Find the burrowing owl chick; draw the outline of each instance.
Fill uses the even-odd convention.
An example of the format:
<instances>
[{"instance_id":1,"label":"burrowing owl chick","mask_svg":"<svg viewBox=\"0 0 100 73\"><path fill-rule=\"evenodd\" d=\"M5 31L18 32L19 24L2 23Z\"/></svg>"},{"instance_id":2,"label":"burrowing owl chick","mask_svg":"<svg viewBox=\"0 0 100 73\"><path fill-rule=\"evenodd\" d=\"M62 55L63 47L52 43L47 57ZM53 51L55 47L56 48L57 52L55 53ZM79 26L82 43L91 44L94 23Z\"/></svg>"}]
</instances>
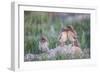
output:
<instances>
[{"instance_id":1,"label":"burrowing owl chick","mask_svg":"<svg viewBox=\"0 0 100 73\"><path fill-rule=\"evenodd\" d=\"M48 48L49 43L46 36L41 36L39 43L39 50L42 52L48 52L49 50L49 46Z\"/></svg>"}]
</instances>

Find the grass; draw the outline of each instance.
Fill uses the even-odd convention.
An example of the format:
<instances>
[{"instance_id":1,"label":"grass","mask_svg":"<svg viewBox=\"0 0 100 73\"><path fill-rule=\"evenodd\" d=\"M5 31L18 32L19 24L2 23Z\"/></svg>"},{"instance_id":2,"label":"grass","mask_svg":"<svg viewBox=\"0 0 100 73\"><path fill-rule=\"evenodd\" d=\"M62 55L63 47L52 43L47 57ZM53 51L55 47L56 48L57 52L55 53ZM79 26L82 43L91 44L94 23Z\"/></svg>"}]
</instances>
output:
<instances>
[{"instance_id":1,"label":"grass","mask_svg":"<svg viewBox=\"0 0 100 73\"><path fill-rule=\"evenodd\" d=\"M24 55L27 55L28 53L35 54L40 54L40 51L38 50L39 44L40 35L43 34L48 37L49 43L49 48L51 49L56 48L59 44L58 40L59 32L61 31L62 27L64 27L68 25L72 25L76 31L78 36L78 39L80 43L80 47L82 48L84 54L85 55L81 57L84 58L88 58L90 57L90 15L88 14L71 13L64 13L60 14L60 13L47 12L43 12L29 11L24 11ZM72 57L69 53L68 55L58 55L56 56L58 57L52 58L57 60L64 59L72 59ZM47 60L46 53L45 55L44 53L42 61L43 60ZM79 14L80 15L83 16L83 19L78 19ZM73 18L72 20L68 20L69 18ZM87 16L85 19L84 16ZM86 48L88 49L83 49ZM87 52L88 50L89 52ZM78 18L75 18L76 17Z\"/></svg>"}]
</instances>

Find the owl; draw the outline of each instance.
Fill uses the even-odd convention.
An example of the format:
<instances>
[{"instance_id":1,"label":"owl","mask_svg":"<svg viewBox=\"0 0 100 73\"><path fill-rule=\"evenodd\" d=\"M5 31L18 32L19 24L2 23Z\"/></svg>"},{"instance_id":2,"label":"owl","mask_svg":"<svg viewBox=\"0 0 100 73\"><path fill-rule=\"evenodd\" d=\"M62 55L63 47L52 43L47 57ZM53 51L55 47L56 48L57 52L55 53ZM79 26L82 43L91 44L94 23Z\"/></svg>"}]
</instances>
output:
<instances>
[{"instance_id":1,"label":"owl","mask_svg":"<svg viewBox=\"0 0 100 73\"><path fill-rule=\"evenodd\" d=\"M49 51L49 46L48 48L49 44L48 40L46 36L41 36L39 43L39 49L41 52L45 52L45 53Z\"/></svg>"}]
</instances>

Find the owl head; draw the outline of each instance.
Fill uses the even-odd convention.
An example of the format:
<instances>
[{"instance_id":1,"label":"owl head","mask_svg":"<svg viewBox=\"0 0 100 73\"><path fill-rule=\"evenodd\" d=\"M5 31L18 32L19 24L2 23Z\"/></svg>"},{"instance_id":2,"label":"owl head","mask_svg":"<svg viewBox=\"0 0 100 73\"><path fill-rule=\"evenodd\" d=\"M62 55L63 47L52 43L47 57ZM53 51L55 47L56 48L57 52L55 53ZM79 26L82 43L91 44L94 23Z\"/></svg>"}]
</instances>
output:
<instances>
[{"instance_id":1,"label":"owl head","mask_svg":"<svg viewBox=\"0 0 100 73\"><path fill-rule=\"evenodd\" d=\"M47 41L47 37L43 35L42 35L40 39L41 42L46 42Z\"/></svg>"}]
</instances>

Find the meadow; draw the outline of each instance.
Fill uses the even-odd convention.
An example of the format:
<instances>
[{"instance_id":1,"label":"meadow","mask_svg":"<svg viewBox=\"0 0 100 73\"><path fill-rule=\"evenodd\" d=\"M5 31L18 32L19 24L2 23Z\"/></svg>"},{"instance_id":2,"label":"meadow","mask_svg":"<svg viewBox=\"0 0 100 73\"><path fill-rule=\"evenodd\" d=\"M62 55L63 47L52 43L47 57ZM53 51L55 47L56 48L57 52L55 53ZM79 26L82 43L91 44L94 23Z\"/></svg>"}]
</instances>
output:
<instances>
[{"instance_id":1,"label":"meadow","mask_svg":"<svg viewBox=\"0 0 100 73\"><path fill-rule=\"evenodd\" d=\"M32 61L49 60L58 60L75 59L85 59L90 58L90 14L78 13L69 13L53 12L48 12L32 11L24 11L24 61ZM51 58L48 58L48 54L44 53L41 53L39 49L38 50L39 46L39 41L41 34L44 34L48 39L49 45L49 49L51 50L57 48L59 45L58 37L60 32L62 28L68 26L68 25L72 25L76 31L78 36L79 37L77 37L80 44L80 49L81 47L82 53L81 52L80 57L73 57L73 55L71 54L55 54L57 55ZM33 56L36 59L32 59Z\"/></svg>"}]
</instances>

